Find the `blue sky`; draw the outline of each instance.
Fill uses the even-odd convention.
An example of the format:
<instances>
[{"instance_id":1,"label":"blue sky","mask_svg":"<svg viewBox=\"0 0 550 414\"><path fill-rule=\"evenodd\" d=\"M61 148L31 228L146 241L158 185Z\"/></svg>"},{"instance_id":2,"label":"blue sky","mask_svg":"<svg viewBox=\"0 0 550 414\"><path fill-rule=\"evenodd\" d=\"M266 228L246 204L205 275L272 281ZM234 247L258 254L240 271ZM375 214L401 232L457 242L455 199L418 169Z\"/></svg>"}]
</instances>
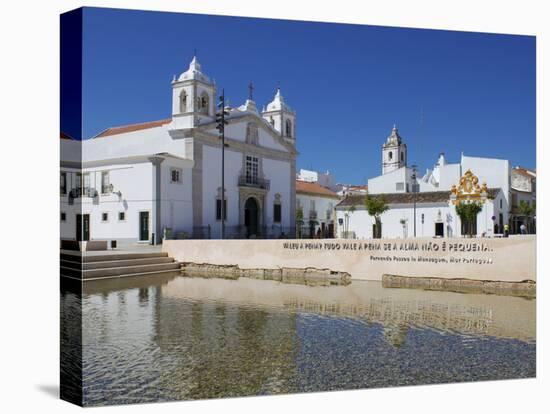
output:
<instances>
[{"instance_id":1,"label":"blue sky","mask_svg":"<svg viewBox=\"0 0 550 414\"><path fill-rule=\"evenodd\" d=\"M286 101L297 113L298 168L329 169L339 182L362 183L381 172L381 147L395 122L408 146L409 164L417 163L421 170L432 167L441 151L451 161L458 161L460 154L510 159L513 165L535 167L535 37L277 20L87 8L84 13L83 50L83 137L88 138L111 126L161 119L171 116L171 77L186 70L195 48L204 72L215 79L219 88L224 87L232 106L241 105L248 95L247 85L252 81L255 86L254 98L260 108L272 99L278 82Z\"/></svg>"}]
</instances>

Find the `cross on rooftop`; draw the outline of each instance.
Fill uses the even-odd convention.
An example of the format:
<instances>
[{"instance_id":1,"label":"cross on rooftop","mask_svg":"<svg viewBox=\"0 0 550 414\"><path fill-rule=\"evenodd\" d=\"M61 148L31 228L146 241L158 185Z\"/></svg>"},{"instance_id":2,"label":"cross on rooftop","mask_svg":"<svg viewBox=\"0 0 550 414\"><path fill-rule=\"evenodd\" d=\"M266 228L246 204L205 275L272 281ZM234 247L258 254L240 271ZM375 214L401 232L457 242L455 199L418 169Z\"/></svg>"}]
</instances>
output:
<instances>
[{"instance_id":1,"label":"cross on rooftop","mask_svg":"<svg viewBox=\"0 0 550 414\"><path fill-rule=\"evenodd\" d=\"M249 92L249 100L253 100L253 92L255 88L254 87L253 83L251 81L248 86Z\"/></svg>"}]
</instances>

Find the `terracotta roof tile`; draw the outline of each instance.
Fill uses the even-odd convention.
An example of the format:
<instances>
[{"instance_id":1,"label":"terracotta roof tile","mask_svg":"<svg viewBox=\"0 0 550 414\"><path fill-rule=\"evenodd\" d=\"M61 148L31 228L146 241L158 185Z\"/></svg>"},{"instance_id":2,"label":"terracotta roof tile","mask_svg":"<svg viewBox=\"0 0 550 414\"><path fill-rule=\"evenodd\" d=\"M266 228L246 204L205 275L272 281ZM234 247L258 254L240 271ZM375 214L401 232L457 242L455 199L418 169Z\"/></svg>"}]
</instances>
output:
<instances>
[{"instance_id":1,"label":"terracotta roof tile","mask_svg":"<svg viewBox=\"0 0 550 414\"><path fill-rule=\"evenodd\" d=\"M147 129L159 127L171 122L171 118L166 119L135 124L126 125L108 128L95 137L93 138L102 138L114 135L137 131Z\"/></svg>"},{"instance_id":2,"label":"terracotta roof tile","mask_svg":"<svg viewBox=\"0 0 550 414\"><path fill-rule=\"evenodd\" d=\"M309 182L298 180L296 180L296 193L315 195L328 197L335 198L339 198L337 194L329 189L315 182Z\"/></svg>"}]
</instances>

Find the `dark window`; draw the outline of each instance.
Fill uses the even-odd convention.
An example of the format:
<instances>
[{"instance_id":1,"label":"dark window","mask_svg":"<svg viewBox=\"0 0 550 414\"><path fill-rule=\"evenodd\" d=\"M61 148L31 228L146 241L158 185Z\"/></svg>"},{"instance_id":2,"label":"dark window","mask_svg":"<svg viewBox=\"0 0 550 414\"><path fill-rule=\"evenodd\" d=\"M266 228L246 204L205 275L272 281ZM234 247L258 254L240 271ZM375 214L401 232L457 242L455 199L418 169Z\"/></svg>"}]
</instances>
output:
<instances>
[{"instance_id":1,"label":"dark window","mask_svg":"<svg viewBox=\"0 0 550 414\"><path fill-rule=\"evenodd\" d=\"M388 153L388 159L391 161L393 157L393 155L391 151Z\"/></svg>"},{"instance_id":2,"label":"dark window","mask_svg":"<svg viewBox=\"0 0 550 414\"><path fill-rule=\"evenodd\" d=\"M66 214L65 212L61 212L60 217L61 221L64 221L62 222L66 221Z\"/></svg>"},{"instance_id":3,"label":"dark window","mask_svg":"<svg viewBox=\"0 0 550 414\"><path fill-rule=\"evenodd\" d=\"M285 133L286 137L292 137L292 124L290 120L286 120L286 129Z\"/></svg>"},{"instance_id":4,"label":"dark window","mask_svg":"<svg viewBox=\"0 0 550 414\"><path fill-rule=\"evenodd\" d=\"M110 192L110 187L109 172L107 171L102 171L101 174L101 190L102 194L105 194Z\"/></svg>"},{"instance_id":5,"label":"dark window","mask_svg":"<svg viewBox=\"0 0 550 414\"><path fill-rule=\"evenodd\" d=\"M124 221L125 219L125 212L119 212L119 218L118 216L119 221Z\"/></svg>"},{"instance_id":6,"label":"dark window","mask_svg":"<svg viewBox=\"0 0 550 414\"><path fill-rule=\"evenodd\" d=\"M221 220L221 199L217 199L219 200L216 200L216 220ZM224 220L227 220L227 201L228 200L224 199Z\"/></svg>"},{"instance_id":7,"label":"dark window","mask_svg":"<svg viewBox=\"0 0 550 414\"><path fill-rule=\"evenodd\" d=\"M185 91L183 90L180 95L180 112L182 113L186 112L187 106L187 95Z\"/></svg>"},{"instance_id":8,"label":"dark window","mask_svg":"<svg viewBox=\"0 0 550 414\"><path fill-rule=\"evenodd\" d=\"M171 182L175 183L179 183L181 178L180 174L180 170L178 169L172 169L171 172Z\"/></svg>"},{"instance_id":9,"label":"dark window","mask_svg":"<svg viewBox=\"0 0 550 414\"><path fill-rule=\"evenodd\" d=\"M281 213L281 204L274 204L273 209L274 213L274 222L280 223L282 214Z\"/></svg>"},{"instance_id":10,"label":"dark window","mask_svg":"<svg viewBox=\"0 0 550 414\"><path fill-rule=\"evenodd\" d=\"M60 193L62 194L66 194L67 192L67 175L65 172L61 172L60 175Z\"/></svg>"},{"instance_id":11,"label":"dark window","mask_svg":"<svg viewBox=\"0 0 550 414\"><path fill-rule=\"evenodd\" d=\"M102 221L104 222L108 221L108 213L104 212L106 213L102 213Z\"/></svg>"}]
</instances>

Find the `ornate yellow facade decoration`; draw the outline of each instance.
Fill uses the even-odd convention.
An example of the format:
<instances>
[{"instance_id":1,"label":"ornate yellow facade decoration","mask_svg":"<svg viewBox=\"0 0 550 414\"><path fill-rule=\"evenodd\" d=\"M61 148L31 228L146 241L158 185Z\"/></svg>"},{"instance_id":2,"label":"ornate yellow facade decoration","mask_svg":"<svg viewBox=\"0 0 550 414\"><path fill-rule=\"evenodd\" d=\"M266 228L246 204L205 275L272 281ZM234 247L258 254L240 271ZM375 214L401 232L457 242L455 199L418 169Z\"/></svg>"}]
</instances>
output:
<instances>
[{"instance_id":1,"label":"ornate yellow facade decoration","mask_svg":"<svg viewBox=\"0 0 550 414\"><path fill-rule=\"evenodd\" d=\"M461 202L470 202L475 201L483 203L487 198L487 193L488 191L486 182L480 186L478 177L473 174L469 169L465 173L460 179L458 186L454 185L452 186L450 196L450 202L455 205Z\"/></svg>"}]
</instances>

